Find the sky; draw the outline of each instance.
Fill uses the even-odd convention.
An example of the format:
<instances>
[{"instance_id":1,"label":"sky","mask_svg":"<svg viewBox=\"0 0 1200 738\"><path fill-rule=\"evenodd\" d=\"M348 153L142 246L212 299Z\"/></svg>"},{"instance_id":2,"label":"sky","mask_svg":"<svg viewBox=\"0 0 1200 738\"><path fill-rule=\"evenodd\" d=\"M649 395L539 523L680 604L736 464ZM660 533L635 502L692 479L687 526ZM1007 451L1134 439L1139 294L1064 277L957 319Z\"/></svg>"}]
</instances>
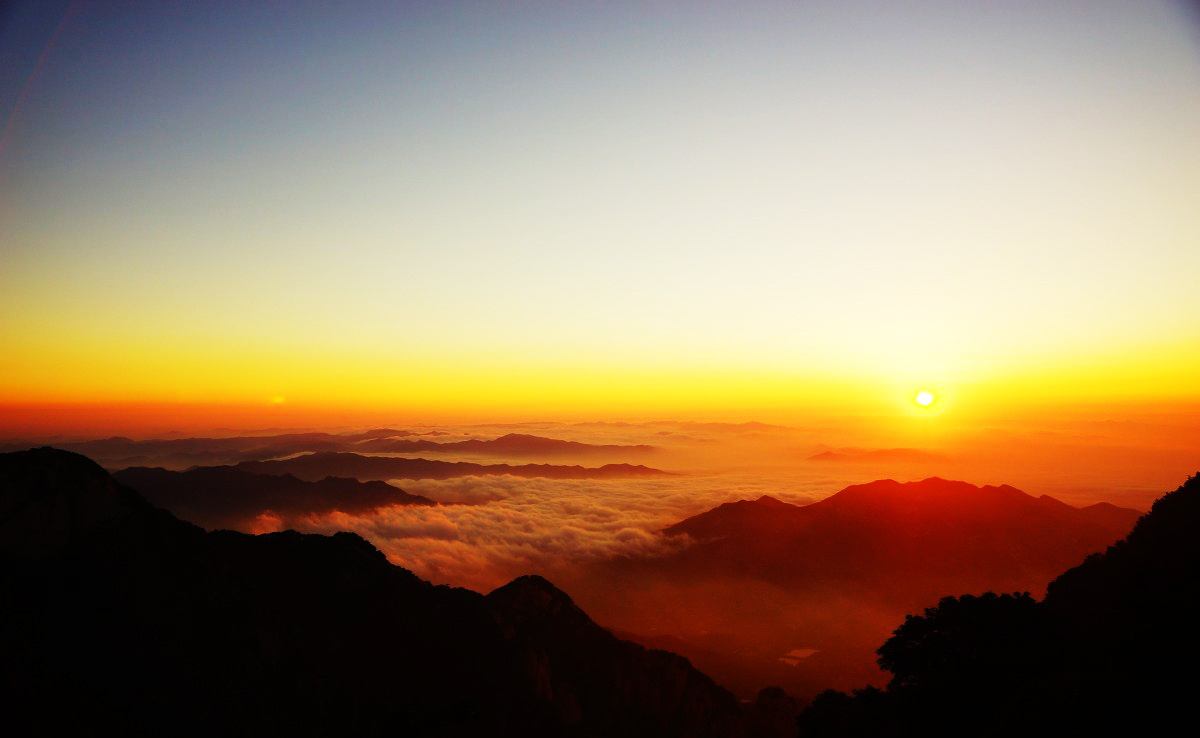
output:
<instances>
[{"instance_id":1,"label":"sky","mask_svg":"<svg viewBox=\"0 0 1200 738\"><path fill-rule=\"evenodd\" d=\"M939 395L937 411L1029 401L1196 403L1200 388L1200 24L1181 2L827 2L677 3L163 2L9 2L0 13L0 397L7 430L31 428L31 418L110 425L189 407L193 421L283 425L371 410L429 419L709 414L780 417L818 407L837 412L914 413L908 398L921 387Z\"/></svg>"}]
</instances>

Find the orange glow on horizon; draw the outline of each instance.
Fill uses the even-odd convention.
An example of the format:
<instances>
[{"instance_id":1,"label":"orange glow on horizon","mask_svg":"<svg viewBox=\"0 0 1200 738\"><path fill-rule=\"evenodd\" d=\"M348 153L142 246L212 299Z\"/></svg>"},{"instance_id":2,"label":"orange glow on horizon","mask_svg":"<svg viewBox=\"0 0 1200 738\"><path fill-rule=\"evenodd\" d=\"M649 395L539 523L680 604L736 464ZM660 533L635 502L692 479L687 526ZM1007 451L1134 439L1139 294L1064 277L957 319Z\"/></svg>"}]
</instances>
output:
<instances>
[{"instance_id":1,"label":"orange glow on horizon","mask_svg":"<svg viewBox=\"0 0 1200 738\"><path fill-rule=\"evenodd\" d=\"M636 361L615 351L606 355L515 351L449 351L408 356L380 347L358 352L348 347L317 354L310 347L178 339L156 344L124 345L91 335L77 342L31 339L0 359L0 436L6 437L280 428L340 428L379 424L593 419L616 420L665 418L807 423L818 417L872 417L882 427L891 427L891 419L920 419L925 433L998 413L1063 404L1096 403L1179 405L1200 400L1194 377L1200 372L1200 344L1163 344L1099 353L1042 357L1041 361L998 361L986 366L957 365L911 354L865 360L790 361L784 354L756 364L750 356L639 355ZM922 406L915 391L928 391L934 399Z\"/></svg>"}]
</instances>

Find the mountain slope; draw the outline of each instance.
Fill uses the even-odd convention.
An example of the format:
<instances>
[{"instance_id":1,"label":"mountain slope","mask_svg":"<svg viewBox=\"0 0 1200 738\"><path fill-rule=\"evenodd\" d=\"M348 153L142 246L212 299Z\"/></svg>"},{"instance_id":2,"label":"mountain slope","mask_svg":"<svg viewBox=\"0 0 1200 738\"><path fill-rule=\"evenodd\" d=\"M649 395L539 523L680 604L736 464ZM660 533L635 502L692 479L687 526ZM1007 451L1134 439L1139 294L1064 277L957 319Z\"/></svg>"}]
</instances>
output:
<instances>
[{"instance_id":1,"label":"mountain slope","mask_svg":"<svg viewBox=\"0 0 1200 738\"><path fill-rule=\"evenodd\" d=\"M250 473L233 467L199 467L181 473L158 468L133 467L112 473L115 480L136 490L154 504L208 529L226 528L243 530L257 516L269 513L286 521L300 515L338 511L357 514L392 505L435 505L433 501L421 496L411 495L398 488L381 481L362 482L352 479L330 477L314 482L301 480L290 475L276 476Z\"/></svg>"},{"instance_id":2,"label":"mountain slope","mask_svg":"<svg viewBox=\"0 0 1200 738\"><path fill-rule=\"evenodd\" d=\"M698 542L681 554L678 568L690 572L735 573L791 586L833 583L870 587L876 594L904 601L985 589L1041 591L1052 577L1092 552L1103 549L1129 530L1139 513L1110 506L1080 510L1047 497L1035 498L1007 485L978 487L967 483L933 478L907 483L885 480L852 486L809 506L793 506L769 497L727 504L667 528L667 535L688 535Z\"/></svg>"},{"instance_id":3,"label":"mountain slope","mask_svg":"<svg viewBox=\"0 0 1200 738\"><path fill-rule=\"evenodd\" d=\"M630 594L619 600L586 600L589 611L604 622L649 642L665 633L680 639L676 649L745 699L767 684L778 685L804 699L831 685L846 689L865 683L883 684L887 677L876 668L875 650L906 613L916 612L943 597L987 590L1041 593L1054 576L1117 540L1131 528L1139 513L1110 507L1078 509L1047 497L1035 498L1009 486L983 486L934 478L907 483L885 480L849 487L817 503L799 507L768 497L725 504L668 527L665 535L693 541L664 557L605 562L593 576L596 583L570 585L582 595L619 576Z\"/></svg>"},{"instance_id":4,"label":"mountain slope","mask_svg":"<svg viewBox=\"0 0 1200 738\"><path fill-rule=\"evenodd\" d=\"M1195 626L1200 620L1200 538L1195 534L1200 524L1200 474L1189 478L1181 487L1156 501L1149 512L1139 520L1127 537L1063 573L1050 584L1043 604L1056 616L1072 624L1072 629L1089 647L1089 656L1079 661L1089 664L1099 683L1095 688L1110 693L1169 693L1185 675L1193 684L1200 675L1200 634Z\"/></svg>"},{"instance_id":5,"label":"mountain slope","mask_svg":"<svg viewBox=\"0 0 1200 738\"><path fill-rule=\"evenodd\" d=\"M0 455L0 631L0 692L7 730L13 734L547 736L628 735L743 736L741 712L733 697L678 657L620 641L596 625L561 592L541 578L522 579L487 597L465 590L433 586L389 562L365 540L349 532L327 537L286 532L255 537L229 531L206 532L151 505L84 457L45 448Z\"/></svg>"},{"instance_id":6,"label":"mountain slope","mask_svg":"<svg viewBox=\"0 0 1200 738\"><path fill-rule=\"evenodd\" d=\"M894 673L886 691L865 688L848 695L830 691L823 694L797 720L803 736L946 736L967 734L1000 738L1036 729L1039 734L1108 736L1172 734L1193 720L1200 642L1195 625L1200 612L1200 543L1194 533L1200 523L1200 476L1191 476L1183 486L1159 499L1126 537L1053 580L1042 603L1020 595L946 597L920 615L908 616L879 649L880 663Z\"/></svg>"}]
</instances>

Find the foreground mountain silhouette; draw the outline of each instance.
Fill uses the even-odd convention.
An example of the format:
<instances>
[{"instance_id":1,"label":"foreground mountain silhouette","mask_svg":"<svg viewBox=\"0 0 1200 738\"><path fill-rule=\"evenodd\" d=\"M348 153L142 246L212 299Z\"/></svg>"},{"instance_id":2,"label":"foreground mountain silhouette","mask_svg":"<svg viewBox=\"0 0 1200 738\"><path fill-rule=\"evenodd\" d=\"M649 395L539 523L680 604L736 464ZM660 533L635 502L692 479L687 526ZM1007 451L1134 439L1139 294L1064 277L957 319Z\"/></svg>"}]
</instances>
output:
<instances>
[{"instance_id":1,"label":"foreground mountain silhouette","mask_svg":"<svg viewBox=\"0 0 1200 738\"><path fill-rule=\"evenodd\" d=\"M805 699L832 685L846 688L887 678L876 668L874 651L903 617L947 596L988 590L1043 592L1050 579L1127 534L1140 513L1106 504L1077 509L1046 496L1035 498L1009 486L983 486L931 478L907 483L885 480L851 486L819 502L799 507L767 496L723 505L668 527L665 533L694 541L670 557L607 562L599 577L623 576L634 594L614 603L587 601L589 612L627 632L645 634L637 640L647 646L663 642L655 634L667 633L682 639L671 647L745 698L763 684L776 684ZM654 601L659 617L645 616Z\"/></svg>"},{"instance_id":2,"label":"foreground mountain silhouette","mask_svg":"<svg viewBox=\"0 0 1200 738\"><path fill-rule=\"evenodd\" d=\"M298 479L290 475L275 476L251 473L227 466L194 468L185 472L176 472L158 468L134 467L114 472L114 479L136 490L153 504L168 510L177 516L211 530L222 528L245 530L259 516L268 515L283 522L314 513L326 513L336 510L352 514L361 514L392 505L436 505L433 500L412 494L381 481L360 482L354 479L331 477L312 482Z\"/></svg>"},{"instance_id":3,"label":"foreground mountain silhouette","mask_svg":"<svg viewBox=\"0 0 1200 738\"><path fill-rule=\"evenodd\" d=\"M886 690L858 689L851 695L830 691L821 695L798 720L802 736L1005 736L1033 731L1048 735L1168 735L1193 723L1200 641L1197 631L1200 606L1200 474L1158 500L1126 537L1055 578L1041 603L1026 594L947 597L921 615L909 617L879 649L880 664L894 674Z\"/></svg>"},{"instance_id":4,"label":"foreground mountain silhouette","mask_svg":"<svg viewBox=\"0 0 1200 738\"><path fill-rule=\"evenodd\" d=\"M153 506L84 457L50 447L0 455L0 696L7 735L94 735L743 736L742 712L732 696L676 655L625 643L598 626L562 592L540 577L523 577L487 595L430 584L388 561L357 534L307 535L291 532L254 536L228 531L206 532Z\"/></svg>"},{"instance_id":5,"label":"foreground mountain silhouette","mask_svg":"<svg viewBox=\"0 0 1200 738\"><path fill-rule=\"evenodd\" d=\"M397 479L444 479L463 476L502 475L564 479L602 479L632 477L663 476L669 473L645 466L621 463L592 467L543 464L485 464L379 456L368 456L354 453L320 452L279 460L241 462L234 467L251 473L275 475L291 474L301 479L315 481L331 476L356 478L363 481Z\"/></svg>"}]
</instances>

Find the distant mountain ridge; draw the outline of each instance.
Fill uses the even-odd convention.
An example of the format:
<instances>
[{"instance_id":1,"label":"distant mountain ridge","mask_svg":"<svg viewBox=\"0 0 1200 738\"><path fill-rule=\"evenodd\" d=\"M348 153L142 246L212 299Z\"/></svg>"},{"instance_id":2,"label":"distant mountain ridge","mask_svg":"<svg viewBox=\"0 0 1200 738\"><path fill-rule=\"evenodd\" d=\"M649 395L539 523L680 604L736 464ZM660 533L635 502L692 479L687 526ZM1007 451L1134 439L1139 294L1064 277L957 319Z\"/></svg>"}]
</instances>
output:
<instances>
[{"instance_id":1,"label":"distant mountain ridge","mask_svg":"<svg viewBox=\"0 0 1200 738\"><path fill-rule=\"evenodd\" d=\"M330 476L355 478L363 481L397 479L445 479L464 476L505 475L562 479L599 479L665 476L668 472L640 465L621 464L608 464L598 467L586 467L575 465L527 464L520 465L500 464L485 464L384 456L367 456L355 453L333 452L321 452L279 460L242 462L233 467L250 473L279 475L291 474L301 479L315 481Z\"/></svg>"},{"instance_id":2,"label":"distant mountain ridge","mask_svg":"<svg viewBox=\"0 0 1200 738\"><path fill-rule=\"evenodd\" d=\"M418 436L449 436L448 432L435 430L420 432L387 428L380 428L361 432L344 434L313 432L210 438L178 438L137 440L116 436L104 439L59 442L55 446L88 456L110 470L134 466L161 467L180 470L195 466L214 466L235 464L244 461L259 461L315 452L409 453L425 452L466 453L522 457L604 457L616 459L629 455L643 455L658 450L655 446L598 444L562 440L520 433L511 433L489 440L433 441ZM0 452L21 450L37 444L26 442L0 443Z\"/></svg>"},{"instance_id":3,"label":"distant mountain ridge","mask_svg":"<svg viewBox=\"0 0 1200 738\"><path fill-rule=\"evenodd\" d=\"M305 535L290 531L255 537L230 531L208 533L153 506L84 457L49 447L0 455L0 689L5 726L13 735L250 735L571 736L739 738L746 735L745 717L734 698L678 656L621 641L595 624L563 593L541 577L523 577L487 595L430 584L390 562L357 534Z\"/></svg>"},{"instance_id":4,"label":"distant mountain ridge","mask_svg":"<svg viewBox=\"0 0 1200 738\"><path fill-rule=\"evenodd\" d=\"M277 476L252 473L229 466L199 467L181 473L158 468L133 467L112 473L114 479L136 490L153 504L208 529L228 528L246 530L247 522L262 514L271 514L285 520L312 513L320 514L337 510L352 514L361 514L392 505L436 505L433 500L408 493L382 481L361 482L350 478L327 477L317 481L305 481L288 474Z\"/></svg>"},{"instance_id":5,"label":"distant mountain ridge","mask_svg":"<svg viewBox=\"0 0 1200 738\"><path fill-rule=\"evenodd\" d=\"M648 592L646 602L633 594L616 603L589 602L590 611L625 630L649 635L663 631L683 639L678 651L746 699L763 684L776 684L803 698L835 683L845 688L883 678L875 664L874 650L902 617L950 595L990 590L1043 592L1053 577L1124 536L1139 517L1138 511L1101 504L1079 509L1045 496L1036 498L1007 485L982 487L935 477L913 482L886 480L851 486L815 503L798 507L769 496L727 503L665 528L666 537L691 539L691 543L663 556L605 561L594 576L601 580L624 578L631 593ZM793 668L783 668L779 661L795 648L816 650ZM677 630L695 620L702 613L704 629ZM659 614L651 620L644 614L653 606ZM754 628L741 625L753 617Z\"/></svg>"},{"instance_id":6,"label":"distant mountain ridge","mask_svg":"<svg viewBox=\"0 0 1200 738\"><path fill-rule=\"evenodd\" d=\"M475 453L514 456L581 456L641 454L651 453L657 450L656 446L642 444L634 445L595 444L549 438L526 434L510 433L491 440L474 439L459 441L436 442L425 440L391 439L377 439L359 444L357 449L366 452L397 453L410 453L428 451L451 453Z\"/></svg>"},{"instance_id":7,"label":"distant mountain ridge","mask_svg":"<svg viewBox=\"0 0 1200 738\"><path fill-rule=\"evenodd\" d=\"M1041 602L1019 593L948 596L907 618L878 649L879 663L893 673L886 690L865 687L850 694L830 691L821 694L797 721L801 736L845 738L956 736L965 734L996 738L1026 733L1100 736L1171 735L1193 721L1200 643L1196 627L1200 614L1200 474L1158 500L1125 537L1054 578Z\"/></svg>"},{"instance_id":8,"label":"distant mountain ridge","mask_svg":"<svg viewBox=\"0 0 1200 738\"><path fill-rule=\"evenodd\" d=\"M1105 504L1076 509L1045 495L1037 499L1008 485L983 487L934 477L916 482L879 481L849 487L809 506L794 506L769 497L726 504L666 528L667 535L688 535L698 542L680 555L690 567L720 569L782 582L859 581L906 598L930 594L987 589L1041 591L1057 573L1117 540L1130 529L1141 513Z\"/></svg>"},{"instance_id":9,"label":"distant mountain ridge","mask_svg":"<svg viewBox=\"0 0 1200 738\"><path fill-rule=\"evenodd\" d=\"M207 465L221 465L243 460L259 460L279 457L299 452L334 451L371 439L416 435L411 431L383 428L352 434L341 435L323 432L308 432L210 438L198 437L136 440L119 436L102 439L58 442L55 447L81 454L110 469L138 466L170 466L174 468ZM0 452L21 450L31 447L28 443L7 443L0 447Z\"/></svg>"}]
</instances>

